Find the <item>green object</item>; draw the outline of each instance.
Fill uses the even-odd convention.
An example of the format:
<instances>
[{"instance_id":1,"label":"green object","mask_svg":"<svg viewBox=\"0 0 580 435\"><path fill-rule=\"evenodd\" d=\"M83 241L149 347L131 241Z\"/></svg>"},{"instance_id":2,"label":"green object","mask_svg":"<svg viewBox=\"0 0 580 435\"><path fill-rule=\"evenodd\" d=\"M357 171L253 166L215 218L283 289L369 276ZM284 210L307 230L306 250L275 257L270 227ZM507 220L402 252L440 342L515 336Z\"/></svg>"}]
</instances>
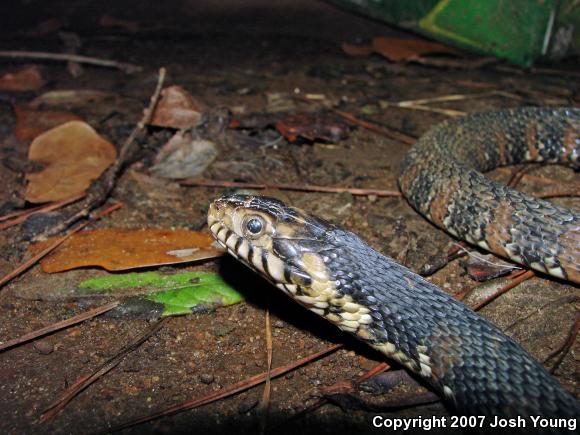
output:
<instances>
[{"instance_id":1,"label":"green object","mask_svg":"<svg viewBox=\"0 0 580 435\"><path fill-rule=\"evenodd\" d=\"M421 33L432 38L485 55L492 55L504 58L519 65L528 66L541 57L550 57L557 58L580 53L580 3L576 0L484 0L340 0L330 0L335 3L346 8L352 9L380 20Z\"/></svg>"},{"instance_id":2,"label":"green object","mask_svg":"<svg viewBox=\"0 0 580 435\"><path fill-rule=\"evenodd\" d=\"M138 273L114 274L87 280L80 283L79 288L91 294L111 293L115 290L146 287L146 294L140 297L144 299L163 305L163 316L185 314L191 313L195 308L231 305L242 301L243 297L226 283L221 277L214 273L202 272L185 272L171 275L154 272Z\"/></svg>"}]
</instances>

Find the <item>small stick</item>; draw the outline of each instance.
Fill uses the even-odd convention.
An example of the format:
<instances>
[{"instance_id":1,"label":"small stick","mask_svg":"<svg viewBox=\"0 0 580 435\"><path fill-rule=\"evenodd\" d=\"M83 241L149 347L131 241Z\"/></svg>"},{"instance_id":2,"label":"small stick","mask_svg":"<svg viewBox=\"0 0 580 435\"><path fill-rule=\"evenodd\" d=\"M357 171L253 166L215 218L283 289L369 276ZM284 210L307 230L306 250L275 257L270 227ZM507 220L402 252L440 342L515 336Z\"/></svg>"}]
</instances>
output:
<instances>
[{"instance_id":1,"label":"small stick","mask_svg":"<svg viewBox=\"0 0 580 435\"><path fill-rule=\"evenodd\" d=\"M522 178L524 178L546 184L560 184L560 181L549 178L539 176L526 173L523 173ZM503 167L495 169L499 172L507 172L511 174L513 170L510 170L510 168Z\"/></svg>"},{"instance_id":2,"label":"small stick","mask_svg":"<svg viewBox=\"0 0 580 435\"><path fill-rule=\"evenodd\" d=\"M521 169L517 170L513 172L511 177L507 184L510 188L511 187L515 188L520 181L525 177L531 178L532 177L543 181L549 184L548 182L557 183L557 181L538 177L529 176L526 171L532 170L532 166L525 167L525 166ZM546 198L567 197L578 197L580 196L577 192L577 190L562 190L564 191L559 191L544 193L537 193L533 194L533 196L546 199Z\"/></svg>"},{"instance_id":3,"label":"small stick","mask_svg":"<svg viewBox=\"0 0 580 435\"><path fill-rule=\"evenodd\" d=\"M50 245L9 273L0 279L0 288L13 279L34 265L41 259L56 248L73 235L88 225L123 206L121 203L117 203L96 215L92 219L82 223L72 230L66 235L56 240Z\"/></svg>"},{"instance_id":4,"label":"small stick","mask_svg":"<svg viewBox=\"0 0 580 435\"><path fill-rule=\"evenodd\" d=\"M353 195L358 195L365 196L372 195L384 197L400 197L401 193L397 191L382 190L374 189L353 188L331 187L311 185L277 184L266 184L224 181L204 180L183 180L178 183L185 186L207 187L226 188L259 189L273 189L312 192L335 193L349 193Z\"/></svg>"},{"instance_id":5,"label":"small stick","mask_svg":"<svg viewBox=\"0 0 580 435\"><path fill-rule=\"evenodd\" d=\"M199 407L236 394L249 389L265 381L267 377L267 371L244 380L202 397L193 399L179 404L173 405L153 414L139 418L134 420L108 429L99 433L106 434L115 432L165 416ZM274 369L270 374L272 379L280 376L299 367L333 352L341 348L343 344L335 344L321 351Z\"/></svg>"},{"instance_id":6,"label":"small stick","mask_svg":"<svg viewBox=\"0 0 580 435\"><path fill-rule=\"evenodd\" d=\"M512 173L510 177L510 178L506 184L508 187L515 188L523 178L526 171L531 169L531 167L526 167L526 165L522 165L518 168L517 166L516 168Z\"/></svg>"},{"instance_id":7,"label":"small stick","mask_svg":"<svg viewBox=\"0 0 580 435\"><path fill-rule=\"evenodd\" d=\"M497 290L496 292L477 304L471 307L475 311L477 311L501 295L505 293L524 281L532 278L535 274L532 270L528 270L520 274L511 281L504 286Z\"/></svg>"},{"instance_id":8,"label":"small stick","mask_svg":"<svg viewBox=\"0 0 580 435\"><path fill-rule=\"evenodd\" d=\"M0 216L0 222L16 218L22 215L27 213L32 214L32 213L42 209L47 206L45 205L40 205L33 208L28 209L24 210L20 210L15 212L10 213L6 215Z\"/></svg>"},{"instance_id":9,"label":"small stick","mask_svg":"<svg viewBox=\"0 0 580 435\"><path fill-rule=\"evenodd\" d=\"M335 113L354 124L371 131L379 133L384 135L394 140L399 141L408 145L413 145L417 139L413 137L381 125L364 120L362 120L347 112L342 111L337 109L330 109Z\"/></svg>"},{"instance_id":10,"label":"small stick","mask_svg":"<svg viewBox=\"0 0 580 435\"><path fill-rule=\"evenodd\" d=\"M463 116L467 114L462 111L453 110L449 109L435 108L425 105L434 102L440 102L459 101L468 99L498 96L513 98L513 95L499 90L494 90L494 91L472 94L454 94L422 99L401 101L397 102L381 102L381 107L395 107L419 110L436 112L455 117L458 116Z\"/></svg>"},{"instance_id":11,"label":"small stick","mask_svg":"<svg viewBox=\"0 0 580 435\"><path fill-rule=\"evenodd\" d=\"M36 60L48 60L80 63L94 65L104 67L116 68L126 73L130 74L136 72L141 71L142 67L133 64L98 58L72 54L43 52L27 51L0 51L0 57L7 58L33 59Z\"/></svg>"},{"instance_id":12,"label":"small stick","mask_svg":"<svg viewBox=\"0 0 580 435\"><path fill-rule=\"evenodd\" d=\"M580 197L580 193L578 193L578 190L573 191L569 191L563 190L565 191L558 191L546 193L541 193L535 194L533 195L539 198L546 198L567 197Z\"/></svg>"},{"instance_id":13,"label":"small stick","mask_svg":"<svg viewBox=\"0 0 580 435\"><path fill-rule=\"evenodd\" d=\"M329 402L328 397L320 397L317 401L293 415L282 423L285 425L300 418L305 415L313 412ZM391 367L387 362L383 362L378 364L357 378L354 382L356 384L360 383L372 377L390 369ZM349 381L342 380L337 382L328 388L339 388L339 387L349 383Z\"/></svg>"},{"instance_id":14,"label":"small stick","mask_svg":"<svg viewBox=\"0 0 580 435\"><path fill-rule=\"evenodd\" d=\"M575 341L577 336L580 331L580 312L577 312L575 322L570 330L567 338L565 342L557 349L548 355L545 361L547 361L559 354L559 355L553 366L550 368L549 373L554 374L557 369L560 365L564 358L568 353Z\"/></svg>"},{"instance_id":15,"label":"small stick","mask_svg":"<svg viewBox=\"0 0 580 435\"><path fill-rule=\"evenodd\" d=\"M555 306L562 305L568 303L580 302L580 297L572 296L567 296L565 297L559 298L555 300L550 301L544 304L535 310L524 316L519 318L505 328L505 331L512 329L519 324L531 317L540 313L544 309L552 305L557 305Z\"/></svg>"},{"instance_id":16,"label":"small stick","mask_svg":"<svg viewBox=\"0 0 580 435\"><path fill-rule=\"evenodd\" d=\"M563 70L548 68L541 68L533 67L526 71L521 69L505 65L497 65L493 68L502 72L506 72L514 74L523 75L527 73L543 75L566 76L580 77L580 73L577 71L567 70Z\"/></svg>"},{"instance_id":17,"label":"small stick","mask_svg":"<svg viewBox=\"0 0 580 435\"><path fill-rule=\"evenodd\" d=\"M54 332L82 322L104 313L117 306L120 303L118 301L106 304L80 314L37 330L26 334L14 339L12 339L0 344L0 352L12 347L22 344L29 341Z\"/></svg>"},{"instance_id":18,"label":"small stick","mask_svg":"<svg viewBox=\"0 0 580 435\"><path fill-rule=\"evenodd\" d=\"M482 98L494 96L498 93L495 91L490 92L486 92L473 94L453 94L440 96L429 98L412 100L408 100L396 102L385 102L389 106L406 107L410 106L423 105L428 104L434 102L440 102L459 101L469 99L478 98Z\"/></svg>"},{"instance_id":19,"label":"small stick","mask_svg":"<svg viewBox=\"0 0 580 435\"><path fill-rule=\"evenodd\" d=\"M387 363L385 362L381 362L371 369L359 377L355 380L355 383L361 383L366 380L370 378L386 371L390 369L392 367Z\"/></svg>"},{"instance_id":20,"label":"small stick","mask_svg":"<svg viewBox=\"0 0 580 435\"><path fill-rule=\"evenodd\" d=\"M61 397L47 407L40 419L40 423L45 423L51 420L78 394L105 374L117 366L125 358L127 354L135 350L153 335L159 331L164 324L171 317L164 317L151 325L146 331L129 344L121 349L117 354L102 365L90 375L83 375L61 395Z\"/></svg>"},{"instance_id":21,"label":"small stick","mask_svg":"<svg viewBox=\"0 0 580 435\"><path fill-rule=\"evenodd\" d=\"M6 216L0 217L0 221L11 219L7 222L0 224L0 231L10 227L18 224L26 220L29 216L40 213L46 213L65 206L69 204L73 203L81 199L85 196L85 192L67 199L62 200L53 202L49 204L36 207L32 209L19 211Z\"/></svg>"},{"instance_id":22,"label":"small stick","mask_svg":"<svg viewBox=\"0 0 580 435\"><path fill-rule=\"evenodd\" d=\"M452 295L455 300L462 301L469 294L475 291L481 287L486 285L486 283L481 283L465 290L459 291ZM512 280L522 275L528 271L524 269L517 269L505 276L505 280ZM469 255L473 255L466 251L465 253Z\"/></svg>"},{"instance_id":23,"label":"small stick","mask_svg":"<svg viewBox=\"0 0 580 435\"><path fill-rule=\"evenodd\" d=\"M329 108L332 112L340 116L353 124L366 129L386 136L390 138L404 143L409 145L413 145L417 139L413 137L384 126L368 121L360 119L350 113L334 108ZM307 103L311 103L313 102L311 98L297 96L293 97L298 101Z\"/></svg>"},{"instance_id":24,"label":"small stick","mask_svg":"<svg viewBox=\"0 0 580 435\"><path fill-rule=\"evenodd\" d=\"M423 111L427 111L436 113L440 113L448 116L455 117L465 116L466 112L448 109L430 107L430 106L421 105L415 104L417 105L403 105L405 106L393 105L387 104L386 107L396 107L404 109L418 110Z\"/></svg>"},{"instance_id":25,"label":"small stick","mask_svg":"<svg viewBox=\"0 0 580 435\"><path fill-rule=\"evenodd\" d=\"M265 333L266 339L267 361L267 366L265 383L261 401L259 408L259 412L263 415L260 422L260 433L265 434L268 421L268 414L270 406L271 394L271 375L273 351L273 344L271 328L269 302L269 297L268 299L268 303L266 307L265 318Z\"/></svg>"}]
</instances>

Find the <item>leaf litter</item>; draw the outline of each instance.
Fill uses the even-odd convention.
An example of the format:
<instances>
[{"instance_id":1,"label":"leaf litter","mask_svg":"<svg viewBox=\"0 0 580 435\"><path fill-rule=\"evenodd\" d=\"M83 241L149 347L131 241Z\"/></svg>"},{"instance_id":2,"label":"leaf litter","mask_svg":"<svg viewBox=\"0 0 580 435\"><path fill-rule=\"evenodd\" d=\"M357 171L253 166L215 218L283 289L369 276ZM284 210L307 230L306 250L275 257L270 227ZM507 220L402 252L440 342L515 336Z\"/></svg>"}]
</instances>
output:
<instances>
[{"instance_id":1,"label":"leaf litter","mask_svg":"<svg viewBox=\"0 0 580 435\"><path fill-rule=\"evenodd\" d=\"M113 145L100 136L90 125L80 121L71 121L52 129L36 137L30 145L29 154L29 159L44 165L44 169L38 172L25 174L28 182L25 196L26 200L33 203L40 203L52 201L57 201L83 193L90 186L91 182L98 178L116 159L116 151Z\"/></svg>"},{"instance_id":2,"label":"leaf litter","mask_svg":"<svg viewBox=\"0 0 580 435\"><path fill-rule=\"evenodd\" d=\"M4 74L0 76L0 91L7 92L25 92L38 90L44 86L45 81L39 68L34 65L29 65Z\"/></svg>"},{"instance_id":3,"label":"leaf litter","mask_svg":"<svg viewBox=\"0 0 580 435\"><path fill-rule=\"evenodd\" d=\"M367 56L373 53L377 53L394 62L415 60L425 55L440 53L456 55L461 54L457 50L442 44L418 38L407 38L385 37L374 37L370 45L354 45L346 43L342 43L342 48L345 53L354 56Z\"/></svg>"},{"instance_id":4,"label":"leaf litter","mask_svg":"<svg viewBox=\"0 0 580 435\"><path fill-rule=\"evenodd\" d=\"M76 233L59 248L41 262L42 270L48 273L60 272L82 267L91 267L99 266L111 271L118 271L131 269L189 262L203 260L217 257L223 255L223 250L214 246L213 238L208 234L182 229L171 230L165 229L138 229L105 228ZM34 251L42 250L52 239L37 243L30 248Z\"/></svg>"},{"instance_id":5,"label":"leaf litter","mask_svg":"<svg viewBox=\"0 0 580 435\"><path fill-rule=\"evenodd\" d=\"M28 141L32 140L41 134L53 128L71 121L81 121L82 119L73 113L61 111L41 111L22 106L13 106L13 110L16 118L16 123L14 129L14 134L19 141Z\"/></svg>"},{"instance_id":6,"label":"leaf litter","mask_svg":"<svg viewBox=\"0 0 580 435\"><path fill-rule=\"evenodd\" d=\"M190 128L195 125L200 121L204 108L203 104L197 100L182 87L177 85L166 88L161 91L161 97L155 109L151 121L148 123L153 126L180 129Z\"/></svg>"}]
</instances>

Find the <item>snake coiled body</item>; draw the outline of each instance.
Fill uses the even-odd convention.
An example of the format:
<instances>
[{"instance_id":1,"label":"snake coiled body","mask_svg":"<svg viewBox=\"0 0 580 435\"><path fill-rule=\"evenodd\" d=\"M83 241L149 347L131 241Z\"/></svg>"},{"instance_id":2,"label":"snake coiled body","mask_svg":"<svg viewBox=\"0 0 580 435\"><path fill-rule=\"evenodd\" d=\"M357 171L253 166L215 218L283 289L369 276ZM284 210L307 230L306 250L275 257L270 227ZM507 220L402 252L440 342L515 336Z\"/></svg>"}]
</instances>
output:
<instances>
[{"instance_id":1,"label":"snake coiled body","mask_svg":"<svg viewBox=\"0 0 580 435\"><path fill-rule=\"evenodd\" d=\"M209 207L208 225L215 238L234 256L264 276L296 301L410 369L439 391L460 413L503 417L534 416L580 418L580 404L549 373L515 342L490 323L421 277L370 247L356 235L271 198L245 195L231 195L215 200ZM570 210L533 199L486 180L469 166L484 170L498 163L514 163L529 154L539 153L543 160L578 162L578 110L523 109L476 116L438 126L422 138L403 165L401 187L415 207L453 234L486 247L501 246L501 254L570 280L578 270L578 215ZM444 152L446 140L455 145L470 136L471 151L457 151L456 159L426 164L421 160ZM493 137L503 140L503 151L493 151L487 141ZM532 150L528 142L532 136L543 141ZM478 143L483 144L483 157L476 156L473 150ZM475 138L477 124L486 131ZM521 132L530 133L525 142L521 142ZM447 138L454 128L459 137ZM506 223L508 231L495 228ZM549 130L552 120L558 124ZM444 180L452 184L445 189Z\"/></svg>"},{"instance_id":2,"label":"snake coiled body","mask_svg":"<svg viewBox=\"0 0 580 435\"><path fill-rule=\"evenodd\" d=\"M549 202L531 197L485 177L480 173L499 166L528 162L543 162L567 164L577 169L580 165L580 109L564 108L522 108L471 115L439 124L422 136L403 161L399 183L403 193L412 206L436 225L457 237L526 266L580 284L580 212L555 205Z\"/></svg>"}]
</instances>

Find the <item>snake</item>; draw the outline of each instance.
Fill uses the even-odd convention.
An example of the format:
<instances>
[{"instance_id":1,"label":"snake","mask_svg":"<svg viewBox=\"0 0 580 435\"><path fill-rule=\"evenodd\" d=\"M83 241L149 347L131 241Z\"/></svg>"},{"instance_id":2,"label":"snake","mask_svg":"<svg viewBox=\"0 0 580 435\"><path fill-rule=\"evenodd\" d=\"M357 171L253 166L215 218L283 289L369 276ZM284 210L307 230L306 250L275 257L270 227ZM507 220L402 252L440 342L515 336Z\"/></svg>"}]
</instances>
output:
<instances>
[{"instance_id":1,"label":"snake","mask_svg":"<svg viewBox=\"0 0 580 435\"><path fill-rule=\"evenodd\" d=\"M230 194L215 199L208 208L208 226L215 239L233 256L263 276L295 301L397 362L425 381L459 414L508 417L537 417L580 418L580 403L526 351L497 327L429 281L371 247L356 234L274 198L243 194ZM411 205L428 219L454 236L557 278L578 283L580 218L578 212L530 197L484 177L480 172L498 166L527 161L565 163L577 168L579 156L580 110L569 108L519 108L470 115L438 124L420 138L404 159L399 180L401 190Z\"/></svg>"}]
</instances>

